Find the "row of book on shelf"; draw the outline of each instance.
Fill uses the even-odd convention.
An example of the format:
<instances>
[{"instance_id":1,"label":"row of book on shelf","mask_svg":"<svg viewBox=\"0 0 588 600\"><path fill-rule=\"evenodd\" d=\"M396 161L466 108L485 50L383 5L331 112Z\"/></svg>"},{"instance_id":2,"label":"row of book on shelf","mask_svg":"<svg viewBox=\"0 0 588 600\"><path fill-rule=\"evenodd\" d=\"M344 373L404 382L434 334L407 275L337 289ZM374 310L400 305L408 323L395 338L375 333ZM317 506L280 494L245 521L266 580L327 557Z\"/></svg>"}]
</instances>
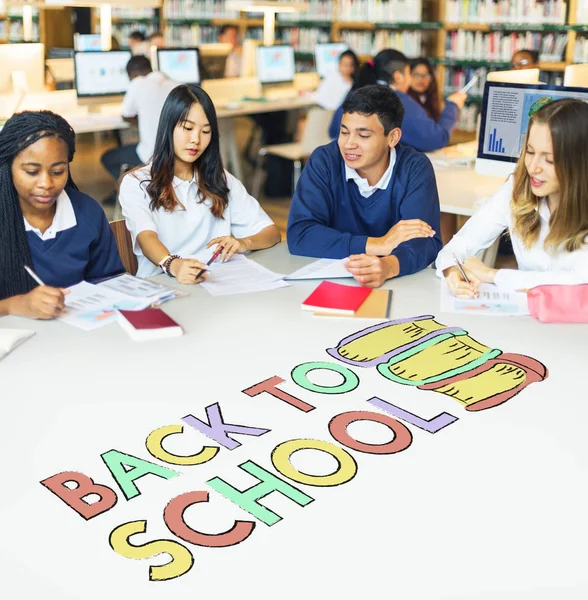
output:
<instances>
[{"instance_id":1,"label":"row of book on shelf","mask_svg":"<svg viewBox=\"0 0 588 600\"><path fill-rule=\"evenodd\" d=\"M445 20L451 23L489 23L562 24L566 23L567 7L567 2L563 0L447 0Z\"/></svg>"},{"instance_id":2,"label":"row of book on shelf","mask_svg":"<svg viewBox=\"0 0 588 600\"><path fill-rule=\"evenodd\" d=\"M498 31L488 33L459 30L450 33L446 39L446 50L445 54L446 58L463 59L476 59L509 62L512 56L517 50L538 50L541 61L563 61L567 38L567 33L542 33L532 32L506 33Z\"/></svg>"}]
</instances>

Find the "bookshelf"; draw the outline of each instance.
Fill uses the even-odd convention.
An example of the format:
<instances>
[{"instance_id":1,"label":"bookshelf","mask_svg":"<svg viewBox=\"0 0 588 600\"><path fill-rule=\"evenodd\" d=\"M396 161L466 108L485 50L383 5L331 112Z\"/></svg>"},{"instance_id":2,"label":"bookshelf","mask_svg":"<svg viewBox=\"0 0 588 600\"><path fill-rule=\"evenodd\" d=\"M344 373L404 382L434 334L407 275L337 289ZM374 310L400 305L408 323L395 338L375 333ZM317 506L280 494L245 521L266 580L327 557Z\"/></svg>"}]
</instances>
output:
<instances>
[{"instance_id":1,"label":"bookshelf","mask_svg":"<svg viewBox=\"0 0 588 600\"><path fill-rule=\"evenodd\" d=\"M405 53L408 57L428 56L436 63L439 86L445 96L462 86L475 72L479 73L481 82L471 95L461 115L460 128L474 130L486 73L491 70L509 68L511 56L518 48L538 49L543 79L551 83L562 83L564 66L577 62L588 62L588 0L374 0L308 0L308 11L297 13L279 13L276 22L276 43L288 43L294 47L298 72L312 69L314 48L317 43L332 41L345 41L365 61L383 48L393 47ZM241 38L262 39L263 15L227 11L224 0L164 0L159 24L169 45L191 45L215 41L222 25L231 24L239 28Z\"/></svg>"},{"instance_id":2,"label":"bookshelf","mask_svg":"<svg viewBox=\"0 0 588 600\"><path fill-rule=\"evenodd\" d=\"M23 8L19 7L7 6L6 1L0 0L0 42L11 43L20 42L24 41L23 20ZM39 9L33 7L32 10L32 38L30 41L36 42L40 41L40 22Z\"/></svg>"},{"instance_id":3,"label":"bookshelf","mask_svg":"<svg viewBox=\"0 0 588 600\"><path fill-rule=\"evenodd\" d=\"M148 7L119 7L113 6L111 15L111 25L112 33L117 39L122 49L128 49L126 42L130 34L134 31L138 30L143 32L147 36L153 32L160 29L160 20L159 9ZM93 24L93 31L100 34L100 11L97 7L93 12L92 18Z\"/></svg>"}]
</instances>

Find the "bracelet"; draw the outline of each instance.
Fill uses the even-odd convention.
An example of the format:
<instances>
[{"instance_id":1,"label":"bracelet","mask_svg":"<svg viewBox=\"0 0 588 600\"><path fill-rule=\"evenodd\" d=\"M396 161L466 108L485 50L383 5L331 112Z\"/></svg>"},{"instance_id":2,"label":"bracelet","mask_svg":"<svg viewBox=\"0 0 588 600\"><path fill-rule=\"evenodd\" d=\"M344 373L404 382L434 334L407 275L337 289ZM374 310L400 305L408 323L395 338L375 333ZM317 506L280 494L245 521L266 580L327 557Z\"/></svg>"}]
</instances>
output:
<instances>
[{"instance_id":1,"label":"bracelet","mask_svg":"<svg viewBox=\"0 0 588 600\"><path fill-rule=\"evenodd\" d=\"M170 270L171 263L176 259L180 259L181 257L180 256L175 254L171 254L166 257L160 265L161 267L164 271L169 277L173 277Z\"/></svg>"}]
</instances>

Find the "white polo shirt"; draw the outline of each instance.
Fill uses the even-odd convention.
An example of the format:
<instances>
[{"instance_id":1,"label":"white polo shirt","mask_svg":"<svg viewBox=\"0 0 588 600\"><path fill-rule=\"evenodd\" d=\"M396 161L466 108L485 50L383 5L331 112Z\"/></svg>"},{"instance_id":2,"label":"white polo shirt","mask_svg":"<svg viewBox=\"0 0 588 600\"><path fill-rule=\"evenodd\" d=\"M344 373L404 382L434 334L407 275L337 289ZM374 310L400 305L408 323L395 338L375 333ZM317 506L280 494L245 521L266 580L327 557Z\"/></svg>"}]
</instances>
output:
<instances>
[{"instance_id":1,"label":"white polo shirt","mask_svg":"<svg viewBox=\"0 0 588 600\"><path fill-rule=\"evenodd\" d=\"M440 252L436 260L437 274L441 277L443 270L455 264L453 253L461 260L474 255L488 247L508 228L511 237L513 249L519 269L499 269L495 279L496 285L510 289L529 289L535 286L549 284L571 284L588 283L588 243L574 253L561 250L547 253L543 245L549 232L550 211L546 199L540 199L537 208L540 218L540 232L537 242L530 248L526 248L521 238L513 232L513 221L511 205L513 190L513 176L497 192L484 203Z\"/></svg>"},{"instance_id":2,"label":"white polo shirt","mask_svg":"<svg viewBox=\"0 0 588 600\"><path fill-rule=\"evenodd\" d=\"M396 151L394 147L390 151L390 162L388 167L378 182L372 186L370 186L367 179L361 177L356 170L349 167L345 163L345 176L346 180L352 180L355 182L359 189L360 194L365 198L369 197L378 189L386 189L390 181L395 163L396 159Z\"/></svg>"},{"instance_id":3,"label":"white polo shirt","mask_svg":"<svg viewBox=\"0 0 588 600\"><path fill-rule=\"evenodd\" d=\"M138 117L139 138L140 140L136 151L142 162L147 162L153 154L160 114L164 103L170 91L180 84L167 78L162 72L152 72L144 76L137 76L131 81L122 103L122 116L128 118Z\"/></svg>"},{"instance_id":4,"label":"white polo shirt","mask_svg":"<svg viewBox=\"0 0 588 600\"><path fill-rule=\"evenodd\" d=\"M51 225L42 233L39 229L34 227L23 217L26 231L32 231L38 235L42 241L54 239L59 232L63 231L76 226L77 222L74 210L68 195L64 190L58 197L56 203L56 211Z\"/></svg>"},{"instance_id":5,"label":"white polo shirt","mask_svg":"<svg viewBox=\"0 0 588 600\"><path fill-rule=\"evenodd\" d=\"M159 240L166 246L170 253L184 257L193 255L205 248L207 243L215 237L230 235L239 238L254 235L274 223L257 202L247 191L240 181L225 171L229 190L229 201L222 218L215 218L210 211L211 200L200 202L197 196L196 176L190 182L174 177L173 181L174 191L182 206L177 206L171 213L161 208L153 212L150 208L150 199L145 189L150 180L150 165L146 165L143 169L125 175L121 183L119 197L126 223L133 239L134 251L138 258L138 277L148 277L161 273L160 269L144 256L136 240L139 233L146 231L156 231Z\"/></svg>"}]
</instances>

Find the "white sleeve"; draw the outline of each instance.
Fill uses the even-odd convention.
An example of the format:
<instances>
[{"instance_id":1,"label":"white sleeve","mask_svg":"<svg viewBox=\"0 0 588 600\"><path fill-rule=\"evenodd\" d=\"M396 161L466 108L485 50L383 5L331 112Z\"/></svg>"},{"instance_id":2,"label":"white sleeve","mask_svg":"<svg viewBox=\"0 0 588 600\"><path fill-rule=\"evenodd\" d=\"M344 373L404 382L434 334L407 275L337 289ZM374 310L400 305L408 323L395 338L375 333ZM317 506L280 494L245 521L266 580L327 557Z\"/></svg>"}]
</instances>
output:
<instances>
[{"instance_id":1,"label":"white sleeve","mask_svg":"<svg viewBox=\"0 0 588 600\"><path fill-rule=\"evenodd\" d=\"M237 238L248 237L256 234L274 223L261 207L257 200L252 197L241 182L229 173L226 172L228 186L230 191L229 198L228 214L230 221L230 227L231 235Z\"/></svg>"},{"instance_id":2,"label":"white sleeve","mask_svg":"<svg viewBox=\"0 0 588 600\"><path fill-rule=\"evenodd\" d=\"M578 256L573 269L565 271L556 271L552 270L544 271L525 271L509 269L501 269L497 272L494 283L498 286L507 289L515 290L520 289L530 289L537 286L554 284L565 285L575 285L588 283L588 248L577 250Z\"/></svg>"},{"instance_id":3,"label":"white sleeve","mask_svg":"<svg viewBox=\"0 0 588 600\"><path fill-rule=\"evenodd\" d=\"M473 256L487 248L508 228L510 221L510 208L513 186L512 177L497 191L497 193L486 201L454 236L451 240L439 253L435 262L438 276L443 277L443 270L455 264L453 253L462 261L469 256Z\"/></svg>"},{"instance_id":4,"label":"white sleeve","mask_svg":"<svg viewBox=\"0 0 588 600\"><path fill-rule=\"evenodd\" d=\"M150 206L150 199L145 189L149 180L143 170L139 170L125 175L121 183L119 193L119 200L121 205L123 216L126 221L127 228L131 234L133 242L133 246L136 253L140 250L136 240L138 235L144 231L153 231L157 233L157 229Z\"/></svg>"},{"instance_id":5,"label":"white sleeve","mask_svg":"<svg viewBox=\"0 0 588 600\"><path fill-rule=\"evenodd\" d=\"M121 110L121 114L123 118L133 118L138 116L137 95L138 97L137 87L138 89L139 80L136 79L130 83L129 87L123 99Z\"/></svg>"}]
</instances>

